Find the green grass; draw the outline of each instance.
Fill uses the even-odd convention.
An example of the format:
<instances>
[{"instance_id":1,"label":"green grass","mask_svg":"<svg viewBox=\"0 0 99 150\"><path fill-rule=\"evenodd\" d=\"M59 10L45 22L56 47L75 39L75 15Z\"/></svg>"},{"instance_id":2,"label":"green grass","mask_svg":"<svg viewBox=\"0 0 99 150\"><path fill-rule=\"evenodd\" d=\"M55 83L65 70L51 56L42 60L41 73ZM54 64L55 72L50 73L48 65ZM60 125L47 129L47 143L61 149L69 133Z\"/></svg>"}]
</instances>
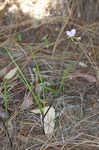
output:
<instances>
[{"instance_id":1,"label":"green grass","mask_svg":"<svg viewBox=\"0 0 99 150\"><path fill-rule=\"evenodd\" d=\"M48 50L49 47L49 43L48 36L47 34L44 38L45 42L45 45Z\"/></svg>"},{"instance_id":2,"label":"green grass","mask_svg":"<svg viewBox=\"0 0 99 150\"><path fill-rule=\"evenodd\" d=\"M17 36L17 39L20 43L22 40L22 34L20 32Z\"/></svg>"},{"instance_id":3,"label":"green grass","mask_svg":"<svg viewBox=\"0 0 99 150\"><path fill-rule=\"evenodd\" d=\"M42 91L43 95L43 106L45 106L45 84L44 86L43 82L44 84L43 79L42 77L37 63L36 58L33 52L31 47L30 46L30 51L32 55L34 64L36 68L35 70L37 73L39 78L42 85L42 89L43 93Z\"/></svg>"},{"instance_id":4,"label":"green grass","mask_svg":"<svg viewBox=\"0 0 99 150\"><path fill-rule=\"evenodd\" d=\"M5 48L13 64L14 64L18 71L22 79L22 80L24 83L27 89L29 89L29 90L31 93L37 105L40 110L41 114L43 114L42 105L41 107L40 101L32 90L31 86L30 85L24 75L20 68L15 61L13 57L7 47Z\"/></svg>"},{"instance_id":5,"label":"green grass","mask_svg":"<svg viewBox=\"0 0 99 150\"><path fill-rule=\"evenodd\" d=\"M55 94L57 97L59 93L60 93L64 83L64 81L69 72L72 67L72 64L70 64L65 70L61 80L60 85Z\"/></svg>"},{"instance_id":6,"label":"green grass","mask_svg":"<svg viewBox=\"0 0 99 150\"><path fill-rule=\"evenodd\" d=\"M7 81L4 75L4 83L3 81L4 89L4 99L5 111L6 117L5 115L6 119L5 122L2 118L2 121L6 134L7 139L9 142L12 149L13 143L12 145L12 141L9 134L8 129L8 110L7 97Z\"/></svg>"},{"instance_id":7,"label":"green grass","mask_svg":"<svg viewBox=\"0 0 99 150\"><path fill-rule=\"evenodd\" d=\"M26 87L31 93L37 105L40 110L40 111L43 116L43 107L45 107L45 90L47 90L53 92L53 96L55 97L58 96L59 92L60 93L64 83L64 81L72 66L72 64L69 65L64 72L64 73L60 82L60 84L59 88L55 90L52 88L50 88L44 85L43 77L42 76L40 72L39 67L37 63L37 61L32 49L33 48L29 48L30 51L32 55L34 64L35 66L35 68L33 69L36 74L37 72L38 77L39 77L42 89L43 102L43 106L41 106L40 100L33 91L30 84L28 82L26 78L20 68L17 64L10 52L7 47L5 49L7 52L13 64L14 64L18 71L21 78L21 79ZM6 93L5 96L6 98ZM5 83L6 85L6 82Z\"/></svg>"}]
</instances>

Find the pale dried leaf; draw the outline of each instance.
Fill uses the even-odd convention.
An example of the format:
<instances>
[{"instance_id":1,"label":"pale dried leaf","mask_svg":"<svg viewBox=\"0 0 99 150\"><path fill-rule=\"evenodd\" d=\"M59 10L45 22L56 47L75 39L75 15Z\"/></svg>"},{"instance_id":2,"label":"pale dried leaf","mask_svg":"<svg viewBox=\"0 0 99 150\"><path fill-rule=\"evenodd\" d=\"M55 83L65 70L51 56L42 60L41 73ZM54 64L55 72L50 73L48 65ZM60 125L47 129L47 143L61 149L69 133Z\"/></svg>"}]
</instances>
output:
<instances>
[{"instance_id":1,"label":"pale dried leaf","mask_svg":"<svg viewBox=\"0 0 99 150\"><path fill-rule=\"evenodd\" d=\"M15 76L16 72L17 72L17 68L15 68L11 70L6 74L6 79L8 80Z\"/></svg>"},{"instance_id":2,"label":"pale dried leaf","mask_svg":"<svg viewBox=\"0 0 99 150\"><path fill-rule=\"evenodd\" d=\"M96 82L96 77L95 77L92 75L91 75L86 74L81 77L85 78L88 82L92 83Z\"/></svg>"},{"instance_id":3,"label":"pale dried leaf","mask_svg":"<svg viewBox=\"0 0 99 150\"><path fill-rule=\"evenodd\" d=\"M38 108L36 109L34 109L30 111L31 113L40 114L40 109Z\"/></svg>"},{"instance_id":4,"label":"pale dried leaf","mask_svg":"<svg viewBox=\"0 0 99 150\"><path fill-rule=\"evenodd\" d=\"M50 135L53 133L55 124L55 109L52 107L50 108L48 112L47 111L49 107L45 107L43 110L44 114L47 112L46 116L44 118L44 129L45 135L49 136Z\"/></svg>"},{"instance_id":5,"label":"pale dried leaf","mask_svg":"<svg viewBox=\"0 0 99 150\"><path fill-rule=\"evenodd\" d=\"M81 73L77 73L73 74L66 77L70 79L76 78L80 78L78 77L83 78L86 80L91 83L95 83L96 81L96 77L92 75Z\"/></svg>"}]
</instances>

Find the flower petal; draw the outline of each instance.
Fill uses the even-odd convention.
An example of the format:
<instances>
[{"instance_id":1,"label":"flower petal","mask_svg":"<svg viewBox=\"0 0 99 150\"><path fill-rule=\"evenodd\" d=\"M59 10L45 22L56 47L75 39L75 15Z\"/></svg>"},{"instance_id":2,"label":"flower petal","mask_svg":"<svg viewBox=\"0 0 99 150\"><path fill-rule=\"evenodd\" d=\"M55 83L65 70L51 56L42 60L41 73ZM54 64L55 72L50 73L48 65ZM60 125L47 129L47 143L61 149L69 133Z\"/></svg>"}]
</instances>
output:
<instances>
[{"instance_id":1,"label":"flower petal","mask_svg":"<svg viewBox=\"0 0 99 150\"><path fill-rule=\"evenodd\" d=\"M67 34L68 38L70 38L74 36L75 36L76 32L76 29L72 29L71 31L66 31L66 36Z\"/></svg>"},{"instance_id":2,"label":"flower petal","mask_svg":"<svg viewBox=\"0 0 99 150\"><path fill-rule=\"evenodd\" d=\"M74 36L75 36L76 32L76 29L72 29L71 31L71 35Z\"/></svg>"},{"instance_id":3,"label":"flower petal","mask_svg":"<svg viewBox=\"0 0 99 150\"><path fill-rule=\"evenodd\" d=\"M71 32L70 31L66 31L66 35L70 38L71 36Z\"/></svg>"}]
</instances>

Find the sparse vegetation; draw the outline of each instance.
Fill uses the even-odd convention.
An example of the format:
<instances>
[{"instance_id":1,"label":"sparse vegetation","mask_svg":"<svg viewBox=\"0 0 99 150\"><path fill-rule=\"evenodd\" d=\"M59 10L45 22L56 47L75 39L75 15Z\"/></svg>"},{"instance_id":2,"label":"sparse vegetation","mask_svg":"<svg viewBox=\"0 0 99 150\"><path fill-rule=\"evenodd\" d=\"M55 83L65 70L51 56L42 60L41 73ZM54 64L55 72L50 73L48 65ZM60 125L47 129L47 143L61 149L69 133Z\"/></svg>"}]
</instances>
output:
<instances>
[{"instance_id":1,"label":"sparse vegetation","mask_svg":"<svg viewBox=\"0 0 99 150\"><path fill-rule=\"evenodd\" d=\"M99 33L99 4L98 0L94 1L86 0L55 0L54 2L51 0L46 0L41 3L35 1L27 0L23 2L11 0L10 2L6 0L5 2L0 2L0 71L0 150L9 150L14 147L15 150L28 150L32 149L47 150L93 150L91 149L98 150L99 148L99 105L99 89L98 85L99 75L98 63L99 57L99 39L98 41ZM52 127L50 129L50 123L53 123Z\"/></svg>"}]
</instances>

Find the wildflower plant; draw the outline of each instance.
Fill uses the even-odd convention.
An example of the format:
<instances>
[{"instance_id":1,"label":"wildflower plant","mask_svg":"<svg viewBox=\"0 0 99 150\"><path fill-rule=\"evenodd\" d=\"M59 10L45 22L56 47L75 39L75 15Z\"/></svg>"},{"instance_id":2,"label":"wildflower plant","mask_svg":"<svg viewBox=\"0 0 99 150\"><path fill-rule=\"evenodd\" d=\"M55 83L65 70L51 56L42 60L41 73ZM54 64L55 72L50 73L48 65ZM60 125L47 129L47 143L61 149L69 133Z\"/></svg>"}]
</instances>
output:
<instances>
[{"instance_id":1,"label":"wildflower plant","mask_svg":"<svg viewBox=\"0 0 99 150\"><path fill-rule=\"evenodd\" d=\"M52 88L51 88L47 85L45 83L39 69L36 58L31 47L29 48L33 58L33 62L30 67L33 72L38 75L38 76L40 80L40 86L42 90L43 102L43 106L42 106L40 101L40 97L37 96L34 92L31 87L31 86L30 82L29 84L26 78L21 70L21 69L17 64L10 52L8 48L6 46L5 49L7 52L12 62L15 66L18 72L20 77L21 77L21 79L26 87L31 93L40 111L41 116L45 133L45 134L49 134L53 132L54 127L56 119L55 121L55 109L52 107L54 102L53 100L51 104L50 104L48 108L46 108L45 103L45 90L47 89L48 91L52 91L55 97L57 97L61 90L63 86L65 78L70 70L72 66L72 64L69 65L66 69L62 77L59 88L55 90ZM49 125L50 126L50 130L46 130L49 129ZM70 38L73 36L69 36ZM6 95L5 96L6 98Z\"/></svg>"},{"instance_id":2,"label":"wildflower plant","mask_svg":"<svg viewBox=\"0 0 99 150\"><path fill-rule=\"evenodd\" d=\"M67 37L71 39L71 42L72 40L75 44L79 44L79 42L81 39L81 37L75 37L76 33L76 29L73 28L72 30L68 31L66 31L66 33Z\"/></svg>"},{"instance_id":3,"label":"wildflower plant","mask_svg":"<svg viewBox=\"0 0 99 150\"><path fill-rule=\"evenodd\" d=\"M72 29L71 31L66 31L66 35L69 36L67 37L73 39L73 37L74 37L76 33L76 29Z\"/></svg>"}]
</instances>

